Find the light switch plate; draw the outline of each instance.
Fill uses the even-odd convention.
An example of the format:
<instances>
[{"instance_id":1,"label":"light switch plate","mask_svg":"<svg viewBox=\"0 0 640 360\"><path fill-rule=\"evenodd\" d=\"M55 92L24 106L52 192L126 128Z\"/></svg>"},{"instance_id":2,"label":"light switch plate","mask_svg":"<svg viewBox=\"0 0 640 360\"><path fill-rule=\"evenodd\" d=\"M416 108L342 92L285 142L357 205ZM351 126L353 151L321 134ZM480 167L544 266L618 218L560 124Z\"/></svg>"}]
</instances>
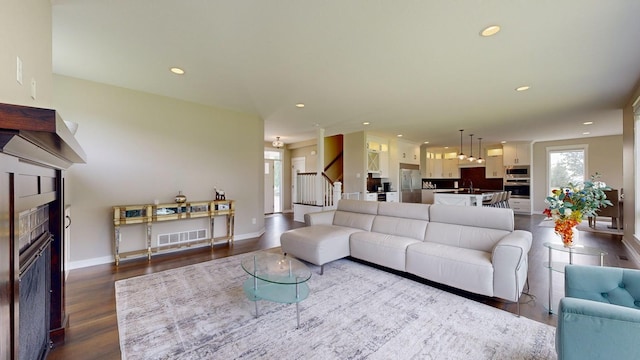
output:
<instances>
[{"instance_id":1,"label":"light switch plate","mask_svg":"<svg viewBox=\"0 0 640 360\"><path fill-rule=\"evenodd\" d=\"M36 81L35 79L31 79L31 98L35 100L36 98Z\"/></svg>"},{"instance_id":2,"label":"light switch plate","mask_svg":"<svg viewBox=\"0 0 640 360\"><path fill-rule=\"evenodd\" d=\"M22 85L23 83L23 66L22 61L18 55L17 59L16 66L16 79L18 83Z\"/></svg>"}]
</instances>

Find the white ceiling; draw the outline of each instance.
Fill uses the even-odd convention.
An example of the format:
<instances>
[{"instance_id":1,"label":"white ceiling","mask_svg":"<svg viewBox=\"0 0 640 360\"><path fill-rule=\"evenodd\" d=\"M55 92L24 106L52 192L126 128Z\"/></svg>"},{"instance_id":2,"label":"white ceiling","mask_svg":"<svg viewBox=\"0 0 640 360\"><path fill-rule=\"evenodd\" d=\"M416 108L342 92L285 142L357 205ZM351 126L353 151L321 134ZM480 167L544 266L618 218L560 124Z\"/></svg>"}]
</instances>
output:
<instances>
[{"instance_id":1,"label":"white ceiling","mask_svg":"<svg viewBox=\"0 0 640 360\"><path fill-rule=\"evenodd\" d=\"M53 0L53 68L55 73L259 115L265 122L265 141L271 141L278 135L286 143L314 138L318 127L324 128L326 136L365 129L439 146L460 144L460 129L465 129L465 148L472 132L486 144L506 140L556 140L583 136L622 134L622 106L627 102L640 77L640 0L438 0L385 1L363 0ZM478 36L483 27L494 24L501 25L502 31L490 39ZM178 77L168 70L175 65L185 69L186 74ZM527 92L515 92L516 86L531 85ZM307 105L302 109L294 107L299 101ZM592 126L581 125L586 121L594 121Z\"/></svg>"}]
</instances>

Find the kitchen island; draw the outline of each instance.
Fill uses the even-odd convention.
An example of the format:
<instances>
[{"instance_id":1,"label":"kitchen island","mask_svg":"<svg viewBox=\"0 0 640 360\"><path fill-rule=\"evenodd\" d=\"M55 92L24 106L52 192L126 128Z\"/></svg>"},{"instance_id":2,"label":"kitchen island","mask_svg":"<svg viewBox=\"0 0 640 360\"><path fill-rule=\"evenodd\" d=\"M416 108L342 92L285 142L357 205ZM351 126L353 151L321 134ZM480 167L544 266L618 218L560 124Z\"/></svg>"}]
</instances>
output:
<instances>
[{"instance_id":1,"label":"kitchen island","mask_svg":"<svg viewBox=\"0 0 640 360\"><path fill-rule=\"evenodd\" d=\"M464 206L482 206L484 200L491 199L496 190L490 190L472 189L471 191L468 189L457 189L459 190L439 191L434 194L434 204L440 204Z\"/></svg>"}]
</instances>

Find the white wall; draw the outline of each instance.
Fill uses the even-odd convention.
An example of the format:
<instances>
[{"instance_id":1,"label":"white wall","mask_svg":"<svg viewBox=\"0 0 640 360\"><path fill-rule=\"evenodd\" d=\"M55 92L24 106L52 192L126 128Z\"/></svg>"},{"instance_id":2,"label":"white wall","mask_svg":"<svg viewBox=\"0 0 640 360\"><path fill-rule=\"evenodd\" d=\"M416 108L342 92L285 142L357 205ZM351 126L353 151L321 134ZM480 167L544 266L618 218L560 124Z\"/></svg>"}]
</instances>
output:
<instances>
[{"instance_id":1,"label":"white wall","mask_svg":"<svg viewBox=\"0 0 640 360\"><path fill-rule=\"evenodd\" d=\"M54 79L54 105L64 119L77 122L79 126L76 137L87 154L87 164L73 165L67 173L67 203L71 204L72 217L70 257L71 268L111 261L113 254L113 237L112 206L119 205L152 203L157 199L161 202L172 202L178 191L182 191L190 201L214 199L213 186L225 190L228 199L236 199L236 216L235 223L236 239L256 236L264 232L263 121L256 116L201 105L97 83L56 75ZM144 243L144 231L131 225L122 240ZM251 224L254 217L257 224Z\"/></svg>"},{"instance_id":2,"label":"white wall","mask_svg":"<svg viewBox=\"0 0 640 360\"><path fill-rule=\"evenodd\" d=\"M47 0L10 0L1 2L0 21L0 102L5 103L40 107L51 108L52 96L52 35L51 2ZM16 59L19 55L23 64L23 81L21 86L16 79ZM32 79L36 80L36 100L31 98L30 84Z\"/></svg>"},{"instance_id":3,"label":"white wall","mask_svg":"<svg viewBox=\"0 0 640 360\"><path fill-rule=\"evenodd\" d=\"M635 177L637 172L635 155L638 150L634 147L636 127L633 107L633 103L640 95L640 80L636 85L635 89L628 101L623 110L623 154L624 168L623 166L624 179L625 199L623 211L624 211L624 233L623 240L625 244L633 250L633 254L636 261L640 262L640 239L638 236L638 229L635 228L635 220L638 215L635 202L636 192L640 191L635 187L639 180Z\"/></svg>"},{"instance_id":4,"label":"white wall","mask_svg":"<svg viewBox=\"0 0 640 360\"><path fill-rule=\"evenodd\" d=\"M588 145L588 161L586 165L587 175L590 176L597 172L603 175L601 179L613 188L618 189L623 187L622 135L612 136L595 137L557 141L539 142L533 144L533 164L532 168L533 180L532 199L534 212L540 214L546 206L544 201L546 196L547 170L547 147L565 146L572 145L580 145L584 144Z\"/></svg>"}]
</instances>

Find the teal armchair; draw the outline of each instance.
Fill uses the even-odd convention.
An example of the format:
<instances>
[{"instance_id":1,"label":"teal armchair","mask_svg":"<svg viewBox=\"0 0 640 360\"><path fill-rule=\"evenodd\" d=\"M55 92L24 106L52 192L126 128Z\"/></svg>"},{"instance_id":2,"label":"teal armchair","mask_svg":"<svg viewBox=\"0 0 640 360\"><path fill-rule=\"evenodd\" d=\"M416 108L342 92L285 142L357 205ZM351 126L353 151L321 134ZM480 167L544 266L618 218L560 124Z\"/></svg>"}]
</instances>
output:
<instances>
[{"instance_id":1,"label":"teal armchair","mask_svg":"<svg viewBox=\"0 0 640 360\"><path fill-rule=\"evenodd\" d=\"M606 267L567 265L565 269L565 297L560 301L556 339L556 349L559 360L588 359L640 359L640 270Z\"/></svg>"}]
</instances>

